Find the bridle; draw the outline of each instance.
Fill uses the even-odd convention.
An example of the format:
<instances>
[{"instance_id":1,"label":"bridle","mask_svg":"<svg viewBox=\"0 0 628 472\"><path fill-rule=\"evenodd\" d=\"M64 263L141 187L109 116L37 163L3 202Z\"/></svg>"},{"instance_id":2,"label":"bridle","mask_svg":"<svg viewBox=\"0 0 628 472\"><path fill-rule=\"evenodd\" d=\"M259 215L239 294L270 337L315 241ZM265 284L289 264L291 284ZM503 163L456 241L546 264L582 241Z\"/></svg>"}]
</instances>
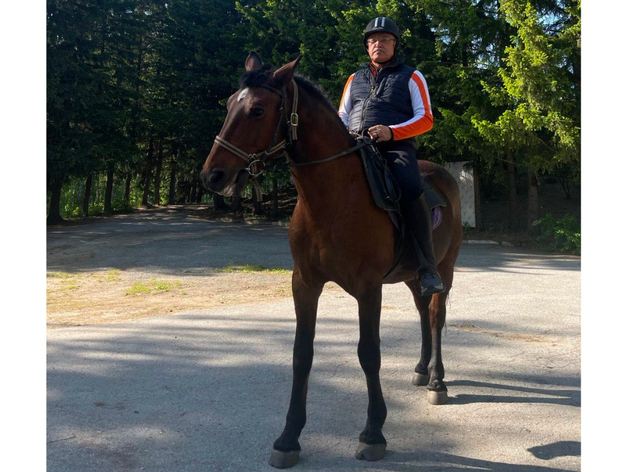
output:
<instances>
[{"instance_id":1,"label":"bridle","mask_svg":"<svg viewBox=\"0 0 628 472\"><path fill-rule=\"evenodd\" d=\"M297 139L297 134L299 122L299 117L297 112L299 96L298 87L294 79L292 79L293 91L292 109L289 118L285 114L285 101L287 97L287 89L285 85L281 90L266 85L260 86L275 93L281 97L281 102L279 108L279 115L273 136L266 150L260 152L248 154L218 135L214 142L218 145L223 147L238 157L244 160L247 164L246 170L254 180L264 172L267 161L282 153L286 154L290 167L298 167L325 163L350 154L369 144L367 141L359 141L358 144L342 152L327 158L312 161L302 162L293 162L290 158L287 149L292 146ZM287 137L273 146L273 144L277 139L282 122L285 117L288 128ZM257 186L256 191L260 191Z\"/></svg>"},{"instance_id":2,"label":"bridle","mask_svg":"<svg viewBox=\"0 0 628 472\"><path fill-rule=\"evenodd\" d=\"M225 148L238 157L244 160L247 164L246 170L253 178L257 177L263 173L267 161L283 152L297 140L297 132L299 121L297 110L298 108L298 86L292 78L293 90L293 96L291 113L287 121L288 129L287 138L274 145L273 144L277 139L282 122L285 117L285 103L287 96L287 90L285 86L280 90L274 88L267 85L260 86L280 96L281 100L278 118L273 136L266 150L256 153L248 154L218 135L215 139L215 143Z\"/></svg>"}]
</instances>

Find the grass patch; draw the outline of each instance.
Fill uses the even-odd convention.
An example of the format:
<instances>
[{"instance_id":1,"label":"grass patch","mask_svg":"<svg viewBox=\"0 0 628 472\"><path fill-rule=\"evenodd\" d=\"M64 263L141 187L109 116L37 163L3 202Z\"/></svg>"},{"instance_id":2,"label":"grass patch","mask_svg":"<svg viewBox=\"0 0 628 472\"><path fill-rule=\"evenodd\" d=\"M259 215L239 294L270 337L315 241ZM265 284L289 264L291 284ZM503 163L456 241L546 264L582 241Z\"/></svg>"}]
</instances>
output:
<instances>
[{"instance_id":1,"label":"grass patch","mask_svg":"<svg viewBox=\"0 0 628 472\"><path fill-rule=\"evenodd\" d=\"M247 264L245 265L232 265L217 269L216 268L216 272L227 273L254 273L259 272L281 274L286 274L290 272L290 271L284 269L274 268L267 268L260 265L255 265Z\"/></svg>"},{"instance_id":2,"label":"grass patch","mask_svg":"<svg viewBox=\"0 0 628 472\"><path fill-rule=\"evenodd\" d=\"M179 281L172 281L174 282L159 280L152 280L149 282L137 282L129 289L124 294L132 296L138 295L167 292L181 285Z\"/></svg>"},{"instance_id":3,"label":"grass patch","mask_svg":"<svg viewBox=\"0 0 628 472\"><path fill-rule=\"evenodd\" d=\"M47 274L46 274L48 278L55 278L66 279L74 277L74 275L72 274L67 273L63 272L47 272Z\"/></svg>"},{"instance_id":4,"label":"grass patch","mask_svg":"<svg viewBox=\"0 0 628 472\"><path fill-rule=\"evenodd\" d=\"M121 271L119 270L109 270L102 274L100 274L96 275L96 276L99 281L110 282L116 282L121 280Z\"/></svg>"},{"instance_id":5,"label":"grass patch","mask_svg":"<svg viewBox=\"0 0 628 472\"><path fill-rule=\"evenodd\" d=\"M62 272L47 272L47 277L51 279L56 279L55 284L58 288L58 290L62 291L75 290L79 289L79 280L82 276L79 274L73 274ZM51 292L50 290L47 290L47 294Z\"/></svg>"},{"instance_id":6,"label":"grass patch","mask_svg":"<svg viewBox=\"0 0 628 472\"><path fill-rule=\"evenodd\" d=\"M90 283L90 280L99 283L115 283L121 280L121 270L111 270L104 272L73 274L64 272L47 272L47 278L51 279L52 285L53 288L47 290L47 294L55 290L65 291L70 290L77 290L82 286Z\"/></svg>"},{"instance_id":7,"label":"grass patch","mask_svg":"<svg viewBox=\"0 0 628 472\"><path fill-rule=\"evenodd\" d=\"M47 277L52 279L71 280L75 280L80 278L84 276L88 278L94 278L95 280L107 282L116 282L121 280L121 270L110 270L105 272L100 272L81 274L74 274L63 272L47 272Z\"/></svg>"}]
</instances>

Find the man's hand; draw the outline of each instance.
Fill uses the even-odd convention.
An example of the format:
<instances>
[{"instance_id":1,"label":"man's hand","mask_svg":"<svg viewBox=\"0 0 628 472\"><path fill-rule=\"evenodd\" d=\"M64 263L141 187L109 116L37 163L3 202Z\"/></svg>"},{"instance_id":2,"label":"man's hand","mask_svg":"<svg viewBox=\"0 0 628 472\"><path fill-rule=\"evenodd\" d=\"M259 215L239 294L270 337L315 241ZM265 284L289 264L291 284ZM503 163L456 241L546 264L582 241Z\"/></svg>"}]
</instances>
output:
<instances>
[{"instance_id":1,"label":"man's hand","mask_svg":"<svg viewBox=\"0 0 628 472\"><path fill-rule=\"evenodd\" d=\"M375 125L368 129L368 132L374 142L382 142L392 140L393 136L391 129L387 126L381 125Z\"/></svg>"}]
</instances>

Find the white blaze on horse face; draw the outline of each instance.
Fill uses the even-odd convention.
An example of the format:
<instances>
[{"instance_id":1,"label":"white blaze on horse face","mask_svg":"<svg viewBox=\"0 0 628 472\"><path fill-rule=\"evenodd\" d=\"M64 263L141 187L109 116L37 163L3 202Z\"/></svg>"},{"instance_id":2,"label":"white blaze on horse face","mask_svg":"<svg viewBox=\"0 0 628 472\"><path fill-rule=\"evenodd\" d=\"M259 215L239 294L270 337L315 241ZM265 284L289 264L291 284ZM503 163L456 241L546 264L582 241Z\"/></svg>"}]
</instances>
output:
<instances>
[{"instance_id":1,"label":"white blaze on horse face","mask_svg":"<svg viewBox=\"0 0 628 472\"><path fill-rule=\"evenodd\" d=\"M238 103L239 102L243 99L245 98L249 91L249 89L248 88L244 88L240 93L237 98Z\"/></svg>"}]
</instances>

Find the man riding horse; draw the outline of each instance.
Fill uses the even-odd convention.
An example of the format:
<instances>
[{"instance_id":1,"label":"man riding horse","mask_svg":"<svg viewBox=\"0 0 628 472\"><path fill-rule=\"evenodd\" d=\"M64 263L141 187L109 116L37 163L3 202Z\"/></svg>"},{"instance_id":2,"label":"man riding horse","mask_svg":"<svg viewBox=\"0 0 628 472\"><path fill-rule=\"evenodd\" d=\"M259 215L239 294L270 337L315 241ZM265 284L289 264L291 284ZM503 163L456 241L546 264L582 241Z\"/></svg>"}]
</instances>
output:
<instances>
[{"instance_id":1,"label":"man riding horse","mask_svg":"<svg viewBox=\"0 0 628 472\"><path fill-rule=\"evenodd\" d=\"M369 22L365 30L363 41L371 62L350 76L346 83L338 114L352 134L361 135L368 133L391 170L399 185L401 193L401 209L409 234L418 246L421 263L418 270L421 284L421 296L445 291L445 285L436 267L432 235L432 223L431 212L426 200L422 179L418 166L416 145L414 137L429 131L433 125L430 99L426 81L419 71L403 64L396 54L400 39L399 27L388 17L378 17Z\"/></svg>"}]
</instances>

